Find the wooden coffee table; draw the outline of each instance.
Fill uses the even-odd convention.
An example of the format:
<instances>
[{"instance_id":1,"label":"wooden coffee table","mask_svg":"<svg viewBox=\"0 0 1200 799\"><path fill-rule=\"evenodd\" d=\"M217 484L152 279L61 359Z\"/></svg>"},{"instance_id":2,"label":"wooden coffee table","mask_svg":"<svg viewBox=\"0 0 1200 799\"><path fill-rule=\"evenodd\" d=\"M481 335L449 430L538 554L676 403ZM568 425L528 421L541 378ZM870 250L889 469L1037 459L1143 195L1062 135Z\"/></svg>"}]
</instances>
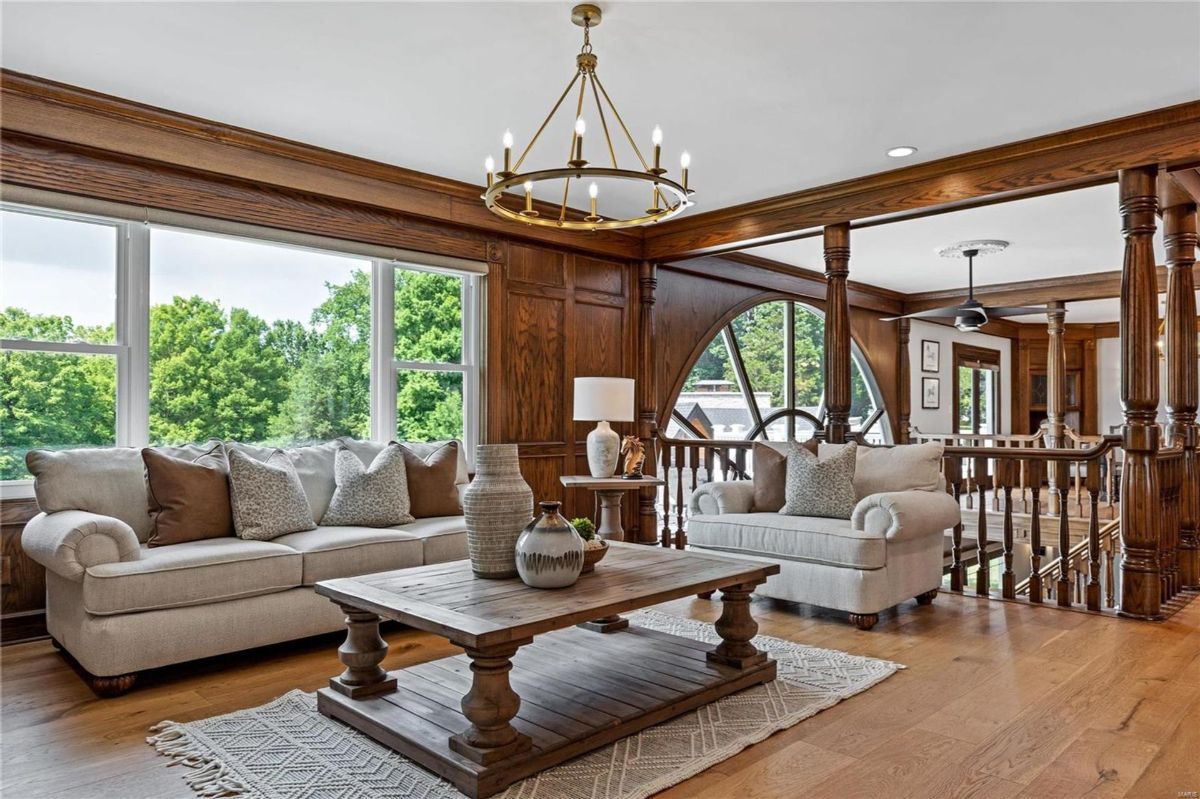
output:
<instances>
[{"instance_id":1,"label":"wooden coffee table","mask_svg":"<svg viewBox=\"0 0 1200 799\"><path fill-rule=\"evenodd\" d=\"M340 605L347 615L348 635L338 654L346 670L318 692L318 708L446 778L470 797L487 797L532 774L740 690L775 679L776 664L750 643L758 628L748 609L752 590L780 569L773 563L612 542L608 556L573 587L554 590L531 589L518 580L484 580L473 577L468 560L320 582L315 590ZM722 642L716 645L633 626L617 614L713 589L722 589L723 612L715 627ZM377 629L382 616L447 638L467 653L388 673L379 666L388 649Z\"/></svg>"}]
</instances>

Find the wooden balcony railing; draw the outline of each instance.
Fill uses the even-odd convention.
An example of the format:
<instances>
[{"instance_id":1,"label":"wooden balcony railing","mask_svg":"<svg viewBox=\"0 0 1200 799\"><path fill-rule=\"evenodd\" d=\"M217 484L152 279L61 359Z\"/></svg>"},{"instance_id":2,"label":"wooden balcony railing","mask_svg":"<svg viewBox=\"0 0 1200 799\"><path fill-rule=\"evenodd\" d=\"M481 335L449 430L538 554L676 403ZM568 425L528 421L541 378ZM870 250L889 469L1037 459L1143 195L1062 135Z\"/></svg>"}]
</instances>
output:
<instances>
[{"instance_id":1,"label":"wooden balcony railing","mask_svg":"<svg viewBox=\"0 0 1200 799\"><path fill-rule=\"evenodd\" d=\"M950 590L988 597L1113 613L1120 596L1121 552L1119 518L1102 519L1104 506L1114 518L1122 438L1117 435L1086 437L1069 434L1066 447L1048 448L1041 436L920 435L921 440L937 440L945 445L942 469L947 491L962 504L969 495L976 500L950 534L947 571ZM748 480L753 476L753 441L667 438L660 435L658 472L668 483L661 493L661 545L685 548L691 492L706 482ZM1157 459L1162 527L1159 561L1164 604L1177 597L1183 588L1179 554L1185 455L1181 446L1160 450ZM1018 541L1016 520L1024 533ZM818 428L813 437L820 440L824 434ZM974 529L968 540L967 525Z\"/></svg>"}]
</instances>

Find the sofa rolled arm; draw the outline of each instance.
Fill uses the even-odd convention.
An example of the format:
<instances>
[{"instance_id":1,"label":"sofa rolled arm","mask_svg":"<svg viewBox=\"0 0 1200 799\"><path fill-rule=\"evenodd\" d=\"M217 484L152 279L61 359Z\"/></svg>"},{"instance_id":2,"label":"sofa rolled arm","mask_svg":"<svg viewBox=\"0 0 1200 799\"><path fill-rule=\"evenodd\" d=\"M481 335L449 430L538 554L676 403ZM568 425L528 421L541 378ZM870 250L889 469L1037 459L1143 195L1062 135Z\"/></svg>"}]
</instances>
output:
<instances>
[{"instance_id":1,"label":"sofa rolled arm","mask_svg":"<svg viewBox=\"0 0 1200 799\"><path fill-rule=\"evenodd\" d=\"M136 560L140 558L140 544L131 527L116 518L79 510L65 510L48 514L40 513L27 523L22 533L21 541L24 551L35 561L62 577L81 582L87 568L98 564Z\"/></svg>"},{"instance_id":2,"label":"sofa rolled arm","mask_svg":"<svg viewBox=\"0 0 1200 799\"><path fill-rule=\"evenodd\" d=\"M753 483L749 481L731 481L729 482L712 482L701 485L691 494L690 510L693 515L715 515L751 512L753 501Z\"/></svg>"},{"instance_id":3,"label":"sofa rolled arm","mask_svg":"<svg viewBox=\"0 0 1200 799\"><path fill-rule=\"evenodd\" d=\"M852 529L892 540L908 540L934 534L939 534L961 522L961 510L959 505L950 495L940 491L910 490L869 495L858 502L852 514L851 521Z\"/></svg>"}]
</instances>

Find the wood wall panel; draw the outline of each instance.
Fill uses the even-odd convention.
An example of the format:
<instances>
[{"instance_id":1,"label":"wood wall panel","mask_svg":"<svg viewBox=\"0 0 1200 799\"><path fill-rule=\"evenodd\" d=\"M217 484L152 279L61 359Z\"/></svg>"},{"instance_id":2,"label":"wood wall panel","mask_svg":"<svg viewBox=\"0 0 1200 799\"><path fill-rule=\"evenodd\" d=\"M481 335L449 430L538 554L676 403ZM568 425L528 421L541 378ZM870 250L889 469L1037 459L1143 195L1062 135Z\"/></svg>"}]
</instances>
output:
<instances>
[{"instance_id":1,"label":"wood wall panel","mask_svg":"<svg viewBox=\"0 0 1200 799\"><path fill-rule=\"evenodd\" d=\"M7 643L45 635L45 569L26 556L20 546L20 536L26 522L39 512L34 499L19 499L0 502L0 641Z\"/></svg>"},{"instance_id":2,"label":"wood wall panel","mask_svg":"<svg viewBox=\"0 0 1200 799\"><path fill-rule=\"evenodd\" d=\"M575 284L577 288L623 297L626 293L627 279L626 270L621 268L621 264L611 261L597 259L580 255L575 257Z\"/></svg>"},{"instance_id":3,"label":"wood wall panel","mask_svg":"<svg viewBox=\"0 0 1200 799\"><path fill-rule=\"evenodd\" d=\"M563 428L565 388L564 381L565 318L564 302L557 299L514 293L510 294L505 329L506 345L514 352L523 353L524 357L510 359L502 373L492 372L502 383L505 397L504 437L509 440L543 443L564 442Z\"/></svg>"}]
</instances>

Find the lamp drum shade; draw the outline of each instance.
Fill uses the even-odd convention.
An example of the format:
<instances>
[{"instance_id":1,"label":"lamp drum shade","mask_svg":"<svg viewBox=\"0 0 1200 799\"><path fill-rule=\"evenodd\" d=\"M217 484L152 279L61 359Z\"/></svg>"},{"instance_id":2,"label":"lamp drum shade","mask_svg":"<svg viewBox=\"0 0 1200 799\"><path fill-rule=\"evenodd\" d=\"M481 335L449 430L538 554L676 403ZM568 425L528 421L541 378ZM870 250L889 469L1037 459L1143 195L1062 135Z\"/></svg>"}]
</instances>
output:
<instances>
[{"instance_id":1,"label":"lamp drum shade","mask_svg":"<svg viewBox=\"0 0 1200 799\"><path fill-rule=\"evenodd\" d=\"M574 419L578 421L593 421L626 422L634 420L635 398L635 380L627 378L599 377L576 377L574 381Z\"/></svg>"}]
</instances>

